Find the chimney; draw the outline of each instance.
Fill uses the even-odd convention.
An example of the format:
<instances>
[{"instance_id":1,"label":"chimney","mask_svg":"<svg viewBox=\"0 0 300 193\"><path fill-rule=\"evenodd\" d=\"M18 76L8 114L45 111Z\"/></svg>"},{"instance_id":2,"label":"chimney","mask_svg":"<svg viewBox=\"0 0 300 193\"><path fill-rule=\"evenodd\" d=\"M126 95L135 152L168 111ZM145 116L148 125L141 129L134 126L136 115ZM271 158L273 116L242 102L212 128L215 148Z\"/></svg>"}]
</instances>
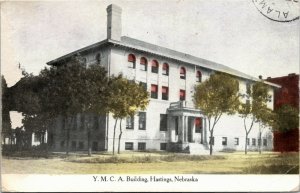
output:
<instances>
[{"instance_id":1,"label":"chimney","mask_svg":"<svg viewBox=\"0 0 300 193\"><path fill-rule=\"evenodd\" d=\"M106 10L107 10L107 39L113 39L111 40L121 41L122 29L121 17L122 9L116 5L112 4L108 6Z\"/></svg>"},{"instance_id":2,"label":"chimney","mask_svg":"<svg viewBox=\"0 0 300 193\"><path fill-rule=\"evenodd\" d=\"M259 75L259 79L262 79L262 75Z\"/></svg>"}]
</instances>

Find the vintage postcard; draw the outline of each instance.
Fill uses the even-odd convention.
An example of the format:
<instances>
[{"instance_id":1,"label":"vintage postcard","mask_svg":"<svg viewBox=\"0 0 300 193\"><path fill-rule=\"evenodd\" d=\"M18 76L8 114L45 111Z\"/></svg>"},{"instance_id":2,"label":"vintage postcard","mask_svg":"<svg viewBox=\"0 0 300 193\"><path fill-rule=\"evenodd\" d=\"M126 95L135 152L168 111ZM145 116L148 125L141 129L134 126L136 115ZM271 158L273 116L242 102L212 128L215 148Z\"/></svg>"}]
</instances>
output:
<instances>
[{"instance_id":1,"label":"vintage postcard","mask_svg":"<svg viewBox=\"0 0 300 193\"><path fill-rule=\"evenodd\" d=\"M1 86L2 108L1 135L1 191L5 192L102 191L202 192L247 191L299 191L299 0L151 0L147 1L129 0L90 0L86 1L1 1Z\"/></svg>"}]
</instances>

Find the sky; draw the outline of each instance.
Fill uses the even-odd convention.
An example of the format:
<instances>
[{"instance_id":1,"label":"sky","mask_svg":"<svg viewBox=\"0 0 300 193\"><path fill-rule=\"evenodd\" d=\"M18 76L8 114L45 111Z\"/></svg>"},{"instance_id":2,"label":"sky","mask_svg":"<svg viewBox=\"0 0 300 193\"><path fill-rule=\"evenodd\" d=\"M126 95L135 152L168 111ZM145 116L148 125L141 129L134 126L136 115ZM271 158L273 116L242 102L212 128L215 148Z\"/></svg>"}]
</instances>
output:
<instances>
[{"instance_id":1,"label":"sky","mask_svg":"<svg viewBox=\"0 0 300 193\"><path fill-rule=\"evenodd\" d=\"M10 86L16 83L21 76L18 63L28 72L38 74L41 69L45 67L47 62L70 52L100 41L106 39L106 8L111 2L122 7L122 35L127 36L162 46L226 65L240 71L256 77L261 75L265 78L270 77L284 76L290 73L299 73L299 20L283 23L270 20L263 16L256 8L251 0L214 0L206 1L196 0L192 1L180 0L173 1L169 0L165 1L160 0L146 1L38 1L25 2L7 1L1 3L1 71Z\"/></svg>"}]
</instances>

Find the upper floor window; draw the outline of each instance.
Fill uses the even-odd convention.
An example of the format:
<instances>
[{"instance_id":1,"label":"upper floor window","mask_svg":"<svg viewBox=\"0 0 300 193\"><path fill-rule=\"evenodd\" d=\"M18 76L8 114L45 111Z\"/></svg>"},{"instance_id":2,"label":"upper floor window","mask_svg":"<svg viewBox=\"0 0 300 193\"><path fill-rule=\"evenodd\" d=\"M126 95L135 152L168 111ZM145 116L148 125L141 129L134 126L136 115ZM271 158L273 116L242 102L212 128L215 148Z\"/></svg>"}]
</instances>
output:
<instances>
[{"instance_id":1,"label":"upper floor window","mask_svg":"<svg viewBox=\"0 0 300 193\"><path fill-rule=\"evenodd\" d=\"M168 87L162 86L162 100L168 100Z\"/></svg>"},{"instance_id":2,"label":"upper floor window","mask_svg":"<svg viewBox=\"0 0 300 193\"><path fill-rule=\"evenodd\" d=\"M185 90L180 90L179 97L181 101L184 101L185 99L185 94L186 96Z\"/></svg>"},{"instance_id":3,"label":"upper floor window","mask_svg":"<svg viewBox=\"0 0 300 193\"><path fill-rule=\"evenodd\" d=\"M140 60L140 70L145 71L147 71L147 65L148 63L146 58L144 57L143 56Z\"/></svg>"},{"instance_id":4,"label":"upper floor window","mask_svg":"<svg viewBox=\"0 0 300 193\"><path fill-rule=\"evenodd\" d=\"M169 65L166 63L164 63L162 67L162 73L163 75L167 75L168 77L169 73Z\"/></svg>"},{"instance_id":5,"label":"upper floor window","mask_svg":"<svg viewBox=\"0 0 300 193\"><path fill-rule=\"evenodd\" d=\"M147 83L143 82L140 82L139 85L142 86L147 92Z\"/></svg>"},{"instance_id":6,"label":"upper floor window","mask_svg":"<svg viewBox=\"0 0 300 193\"><path fill-rule=\"evenodd\" d=\"M128 57L128 67L131 68L135 68L136 58L135 60L135 55L131 54L129 54Z\"/></svg>"},{"instance_id":7,"label":"upper floor window","mask_svg":"<svg viewBox=\"0 0 300 193\"><path fill-rule=\"evenodd\" d=\"M151 72L156 73L158 73L159 64L158 63L156 60L153 60L151 66Z\"/></svg>"},{"instance_id":8,"label":"upper floor window","mask_svg":"<svg viewBox=\"0 0 300 193\"><path fill-rule=\"evenodd\" d=\"M158 95L158 86L153 84L151 84L151 98L157 99Z\"/></svg>"},{"instance_id":9,"label":"upper floor window","mask_svg":"<svg viewBox=\"0 0 300 193\"><path fill-rule=\"evenodd\" d=\"M197 82L201 82L202 80L202 75L200 71L197 71L196 74L196 80Z\"/></svg>"},{"instance_id":10,"label":"upper floor window","mask_svg":"<svg viewBox=\"0 0 300 193\"><path fill-rule=\"evenodd\" d=\"M180 70L180 78L182 79L186 79L186 69L183 67L181 67Z\"/></svg>"},{"instance_id":11,"label":"upper floor window","mask_svg":"<svg viewBox=\"0 0 300 193\"><path fill-rule=\"evenodd\" d=\"M101 60L101 54L99 53L97 53L95 57L96 63L99 64L100 64Z\"/></svg>"}]
</instances>

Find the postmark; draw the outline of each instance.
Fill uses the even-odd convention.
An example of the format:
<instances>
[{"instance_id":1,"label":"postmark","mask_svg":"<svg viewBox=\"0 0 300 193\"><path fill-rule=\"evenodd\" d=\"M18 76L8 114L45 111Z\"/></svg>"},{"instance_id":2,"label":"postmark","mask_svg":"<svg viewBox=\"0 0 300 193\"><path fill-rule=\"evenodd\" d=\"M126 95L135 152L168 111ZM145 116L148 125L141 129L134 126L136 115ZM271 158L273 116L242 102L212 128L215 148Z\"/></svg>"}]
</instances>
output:
<instances>
[{"instance_id":1,"label":"postmark","mask_svg":"<svg viewBox=\"0 0 300 193\"><path fill-rule=\"evenodd\" d=\"M299 0L252 0L252 1L257 9L262 15L271 20L279 22L290 22L299 19Z\"/></svg>"}]
</instances>

